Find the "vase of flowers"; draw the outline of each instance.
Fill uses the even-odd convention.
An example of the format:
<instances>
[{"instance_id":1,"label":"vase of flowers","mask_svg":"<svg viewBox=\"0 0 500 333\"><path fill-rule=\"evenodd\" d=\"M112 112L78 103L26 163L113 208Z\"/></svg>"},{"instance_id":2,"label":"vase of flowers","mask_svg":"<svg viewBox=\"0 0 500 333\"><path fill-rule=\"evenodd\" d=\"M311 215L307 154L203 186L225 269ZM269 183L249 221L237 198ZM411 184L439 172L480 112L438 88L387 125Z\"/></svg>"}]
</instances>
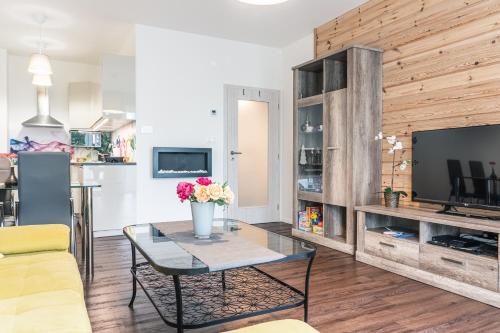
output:
<instances>
[{"instance_id":1,"label":"vase of flowers","mask_svg":"<svg viewBox=\"0 0 500 333\"><path fill-rule=\"evenodd\" d=\"M180 182L177 186L177 194L182 203L187 200L189 200L191 204L192 219L193 225L193 230L196 238L203 239L210 238L212 231L214 211L215 205L223 206L231 204L234 199L234 195L227 183L221 184L213 181L207 178L197 178L196 183Z\"/></svg>"},{"instance_id":2,"label":"vase of flowers","mask_svg":"<svg viewBox=\"0 0 500 333\"><path fill-rule=\"evenodd\" d=\"M16 176L15 173L15 166L17 162L17 155L14 153L2 153L4 154L0 154L0 157L4 157L10 160L10 174L6 181L5 180L5 185L8 187L13 186L17 186L18 181Z\"/></svg>"},{"instance_id":3,"label":"vase of flowers","mask_svg":"<svg viewBox=\"0 0 500 333\"><path fill-rule=\"evenodd\" d=\"M394 178L396 170L403 171L411 164L411 160L403 159L404 151L402 142L398 140L396 136L394 135L384 137L383 133L379 132L375 139L377 141L386 139L390 147L388 154L392 155L391 184L384 189L384 197L385 207L396 208L400 205L399 204L400 197L406 197L409 195L404 191L394 191ZM399 151L399 158L395 157Z\"/></svg>"}]
</instances>

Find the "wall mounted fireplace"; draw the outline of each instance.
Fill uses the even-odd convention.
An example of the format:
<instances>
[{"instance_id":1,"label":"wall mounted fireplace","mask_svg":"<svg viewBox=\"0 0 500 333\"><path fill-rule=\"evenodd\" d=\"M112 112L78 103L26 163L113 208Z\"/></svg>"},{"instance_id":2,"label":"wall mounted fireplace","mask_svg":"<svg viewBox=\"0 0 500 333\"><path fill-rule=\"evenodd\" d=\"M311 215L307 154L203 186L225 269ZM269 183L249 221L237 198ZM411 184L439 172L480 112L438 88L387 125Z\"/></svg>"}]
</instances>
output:
<instances>
[{"instance_id":1,"label":"wall mounted fireplace","mask_svg":"<svg viewBox=\"0 0 500 333\"><path fill-rule=\"evenodd\" d=\"M212 176L212 148L188 148L166 147L153 147L153 178L183 178L204 177L208 177Z\"/></svg>"}]
</instances>

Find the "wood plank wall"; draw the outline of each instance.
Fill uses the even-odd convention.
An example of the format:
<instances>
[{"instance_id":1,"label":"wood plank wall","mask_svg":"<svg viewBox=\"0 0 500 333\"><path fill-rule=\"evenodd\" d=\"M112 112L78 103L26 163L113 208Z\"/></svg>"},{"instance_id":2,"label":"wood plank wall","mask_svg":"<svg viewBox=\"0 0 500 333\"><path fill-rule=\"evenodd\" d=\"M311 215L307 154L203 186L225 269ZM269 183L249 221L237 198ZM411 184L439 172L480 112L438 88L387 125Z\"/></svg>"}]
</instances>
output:
<instances>
[{"instance_id":1,"label":"wood plank wall","mask_svg":"<svg viewBox=\"0 0 500 333\"><path fill-rule=\"evenodd\" d=\"M316 56L321 56L352 44L360 44L384 49L384 97L383 130L385 134L395 134L401 137L404 145L411 148L411 131L493 124L500 124L500 0L370 0L362 5L315 29L316 41ZM398 172L394 187L411 192L411 168L404 172ZM391 162L385 145L383 153L383 186L390 184ZM411 159L411 149L406 149L405 156Z\"/></svg>"}]
</instances>

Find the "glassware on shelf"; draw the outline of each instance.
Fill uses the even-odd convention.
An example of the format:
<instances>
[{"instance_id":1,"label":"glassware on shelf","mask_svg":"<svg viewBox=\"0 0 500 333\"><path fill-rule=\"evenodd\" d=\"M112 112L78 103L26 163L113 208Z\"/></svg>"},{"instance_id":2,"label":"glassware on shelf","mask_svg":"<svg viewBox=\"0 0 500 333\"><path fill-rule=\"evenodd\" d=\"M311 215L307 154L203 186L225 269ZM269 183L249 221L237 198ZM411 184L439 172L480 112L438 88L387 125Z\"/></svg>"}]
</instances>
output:
<instances>
[{"instance_id":1,"label":"glassware on shelf","mask_svg":"<svg viewBox=\"0 0 500 333\"><path fill-rule=\"evenodd\" d=\"M314 130L314 125L313 127L309 118L309 115L306 115L306 119L304 123L301 127L301 130L306 133L312 133Z\"/></svg>"},{"instance_id":2,"label":"glassware on shelf","mask_svg":"<svg viewBox=\"0 0 500 333\"><path fill-rule=\"evenodd\" d=\"M301 148L300 155L299 164L302 165L306 165L307 163L306 151L304 146L303 144Z\"/></svg>"}]
</instances>

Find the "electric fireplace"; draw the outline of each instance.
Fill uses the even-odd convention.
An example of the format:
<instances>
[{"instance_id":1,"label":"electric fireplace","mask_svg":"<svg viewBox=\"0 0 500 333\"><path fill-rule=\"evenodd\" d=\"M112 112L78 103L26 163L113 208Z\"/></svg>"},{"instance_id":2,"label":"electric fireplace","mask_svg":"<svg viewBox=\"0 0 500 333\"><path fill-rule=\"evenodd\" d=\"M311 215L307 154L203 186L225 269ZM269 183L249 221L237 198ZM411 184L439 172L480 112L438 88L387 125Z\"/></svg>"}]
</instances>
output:
<instances>
[{"instance_id":1,"label":"electric fireplace","mask_svg":"<svg viewBox=\"0 0 500 333\"><path fill-rule=\"evenodd\" d=\"M167 147L153 147L153 178L183 178L204 177L208 177L212 176L212 148L189 148Z\"/></svg>"}]
</instances>

